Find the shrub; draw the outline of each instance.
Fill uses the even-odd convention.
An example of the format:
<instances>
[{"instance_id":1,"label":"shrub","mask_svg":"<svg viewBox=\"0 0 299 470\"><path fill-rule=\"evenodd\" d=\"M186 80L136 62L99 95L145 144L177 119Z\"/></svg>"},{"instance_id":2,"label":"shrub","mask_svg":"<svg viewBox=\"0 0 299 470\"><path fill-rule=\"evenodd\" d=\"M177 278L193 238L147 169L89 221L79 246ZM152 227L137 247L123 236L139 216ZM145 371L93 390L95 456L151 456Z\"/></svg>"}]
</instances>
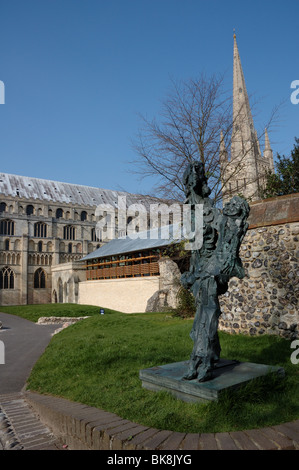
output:
<instances>
[{"instance_id":1,"label":"shrub","mask_svg":"<svg viewBox=\"0 0 299 470\"><path fill-rule=\"evenodd\" d=\"M195 301L194 297L191 292L182 286L181 286L177 294L177 304L175 310L175 316L178 316L184 318L194 317L196 309Z\"/></svg>"}]
</instances>

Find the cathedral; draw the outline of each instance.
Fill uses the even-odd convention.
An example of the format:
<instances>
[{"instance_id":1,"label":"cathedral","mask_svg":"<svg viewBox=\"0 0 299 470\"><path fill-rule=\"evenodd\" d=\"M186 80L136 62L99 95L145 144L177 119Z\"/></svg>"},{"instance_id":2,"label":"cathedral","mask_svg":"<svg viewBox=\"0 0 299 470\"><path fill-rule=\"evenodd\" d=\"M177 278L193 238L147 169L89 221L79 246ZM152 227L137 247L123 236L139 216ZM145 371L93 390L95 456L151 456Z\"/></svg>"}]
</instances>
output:
<instances>
[{"instance_id":1,"label":"cathedral","mask_svg":"<svg viewBox=\"0 0 299 470\"><path fill-rule=\"evenodd\" d=\"M220 151L220 163L222 187L223 205L227 202L235 195L241 195L251 202L255 201L261 198L261 193L265 183L265 177L268 171L274 171L273 153L271 148L267 129L265 129L264 137L265 141L263 155L261 152L259 139L256 131L254 125L247 91L242 67L235 34L234 35L233 70L233 116L230 151L230 160L224 142L224 136L221 134Z\"/></svg>"},{"instance_id":2,"label":"cathedral","mask_svg":"<svg viewBox=\"0 0 299 470\"><path fill-rule=\"evenodd\" d=\"M78 283L85 279L85 270L78 260L100 247L102 241L96 228L96 208L101 204L117 207L119 197L125 197L127 204L142 204L148 208L150 202L158 202L153 198L122 192L10 174L0 173L0 305L11 305L62 302L78 302Z\"/></svg>"},{"instance_id":3,"label":"cathedral","mask_svg":"<svg viewBox=\"0 0 299 470\"><path fill-rule=\"evenodd\" d=\"M0 173L0 305L15 305L57 302L78 302L79 283L86 280L86 269L80 260L101 246L103 241L96 230L96 208L101 204L108 204L116 208L119 196L126 197L127 204L142 204L148 208L151 203L157 203L157 199L128 193L4 173ZM274 169L272 152L266 129L264 151L262 156L257 135L255 130L235 35L234 38L233 97L233 116L230 159L222 137L220 147L220 163L224 204L234 195L241 194L250 202L259 199L266 172Z\"/></svg>"}]
</instances>

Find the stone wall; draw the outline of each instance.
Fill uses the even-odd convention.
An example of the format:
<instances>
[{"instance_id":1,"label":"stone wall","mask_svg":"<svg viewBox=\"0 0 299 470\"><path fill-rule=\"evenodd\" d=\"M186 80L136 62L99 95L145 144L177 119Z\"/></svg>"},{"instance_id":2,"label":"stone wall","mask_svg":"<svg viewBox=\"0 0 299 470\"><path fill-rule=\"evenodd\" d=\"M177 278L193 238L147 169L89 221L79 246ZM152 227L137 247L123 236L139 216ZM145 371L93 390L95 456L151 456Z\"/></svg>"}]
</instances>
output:
<instances>
[{"instance_id":1,"label":"stone wall","mask_svg":"<svg viewBox=\"0 0 299 470\"><path fill-rule=\"evenodd\" d=\"M138 313L145 312L148 300L159 288L159 276L150 276L148 277L140 277L117 279L98 280L81 282L79 284L79 297L78 304L84 304L93 305L120 311L126 313Z\"/></svg>"},{"instance_id":2,"label":"stone wall","mask_svg":"<svg viewBox=\"0 0 299 470\"><path fill-rule=\"evenodd\" d=\"M181 274L177 264L169 258L161 258L159 261L159 270L160 274L159 279L159 289L148 299L145 312L160 312L171 309L176 307L177 301L177 294L180 288L180 280Z\"/></svg>"},{"instance_id":3,"label":"stone wall","mask_svg":"<svg viewBox=\"0 0 299 470\"><path fill-rule=\"evenodd\" d=\"M63 263L52 266L52 289L51 296L49 302L56 303L78 303L79 287L79 282L85 281L86 277L85 267L83 262L77 261L75 262Z\"/></svg>"},{"instance_id":4,"label":"stone wall","mask_svg":"<svg viewBox=\"0 0 299 470\"><path fill-rule=\"evenodd\" d=\"M299 338L299 311L298 307L299 283L299 194L294 195L273 198L252 204L249 220L249 229L242 243L240 254L246 274L243 280L235 278L231 279L227 293L219 298L222 312L219 324L219 329L233 333L241 333L254 335L266 333L279 335L290 338Z\"/></svg>"}]
</instances>

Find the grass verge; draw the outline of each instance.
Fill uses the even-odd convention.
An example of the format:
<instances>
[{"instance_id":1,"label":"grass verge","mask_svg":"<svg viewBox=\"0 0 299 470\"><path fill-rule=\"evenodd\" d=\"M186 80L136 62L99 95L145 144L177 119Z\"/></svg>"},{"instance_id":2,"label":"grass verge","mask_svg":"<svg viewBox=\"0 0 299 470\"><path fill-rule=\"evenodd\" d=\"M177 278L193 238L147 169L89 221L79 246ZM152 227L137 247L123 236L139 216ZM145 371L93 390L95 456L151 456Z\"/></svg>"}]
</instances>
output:
<instances>
[{"instance_id":1,"label":"grass verge","mask_svg":"<svg viewBox=\"0 0 299 470\"><path fill-rule=\"evenodd\" d=\"M98 315L100 311L100 307L85 305L74 304L70 303L58 304L53 303L51 304L44 304L13 306L0 306L0 312L16 315L34 322L37 322L40 317L48 317L52 316L65 317L72 317L89 316ZM114 311L109 309L105 309L105 313L113 313Z\"/></svg>"},{"instance_id":2,"label":"grass verge","mask_svg":"<svg viewBox=\"0 0 299 470\"><path fill-rule=\"evenodd\" d=\"M219 333L222 350L222 358L284 366L287 375L282 381L271 376L255 381L235 392L224 394L219 401L205 404L188 404L176 399L164 392L153 392L143 389L139 377L139 370L145 368L188 359L193 345L189 335L193 320L183 320L164 313L156 314L134 314L128 315L106 310L107 315L99 315L97 307L97 314L83 321L69 327L53 337L48 347L35 366L28 381L28 388L37 392L62 397L113 412L126 419L154 428L190 433L224 432L269 426L299 418L299 367L291 363L290 358L291 352L290 341L274 336L252 337ZM71 305L72 316L78 313L76 305ZM57 309L65 306L60 304Z\"/></svg>"}]
</instances>

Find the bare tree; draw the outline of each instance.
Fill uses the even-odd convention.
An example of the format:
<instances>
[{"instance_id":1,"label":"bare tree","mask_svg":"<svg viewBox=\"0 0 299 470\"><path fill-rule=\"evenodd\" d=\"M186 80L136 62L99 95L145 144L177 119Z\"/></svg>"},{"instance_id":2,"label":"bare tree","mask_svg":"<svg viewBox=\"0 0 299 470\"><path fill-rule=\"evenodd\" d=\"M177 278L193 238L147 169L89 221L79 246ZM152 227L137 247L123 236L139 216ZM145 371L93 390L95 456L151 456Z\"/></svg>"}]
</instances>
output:
<instances>
[{"instance_id":1,"label":"bare tree","mask_svg":"<svg viewBox=\"0 0 299 470\"><path fill-rule=\"evenodd\" d=\"M212 191L212 196L216 202L222 198L222 188L228 187L228 180L234 177L237 172L242 170L244 160L251 147L247 144L239 158L233 172L221 172L224 168L223 153L224 143L226 154L229 160L232 130L234 126L231 95L223 90L223 76L214 76L209 78L202 74L197 80L190 80L178 84L174 82L172 91L163 103L159 119L149 120L142 116L143 126L133 144L137 157L132 163L132 172L139 174L141 178L156 177L157 182L153 189L155 194L167 199L184 200L184 191L182 177L187 164L193 160L198 160L202 162Z\"/></svg>"}]
</instances>

